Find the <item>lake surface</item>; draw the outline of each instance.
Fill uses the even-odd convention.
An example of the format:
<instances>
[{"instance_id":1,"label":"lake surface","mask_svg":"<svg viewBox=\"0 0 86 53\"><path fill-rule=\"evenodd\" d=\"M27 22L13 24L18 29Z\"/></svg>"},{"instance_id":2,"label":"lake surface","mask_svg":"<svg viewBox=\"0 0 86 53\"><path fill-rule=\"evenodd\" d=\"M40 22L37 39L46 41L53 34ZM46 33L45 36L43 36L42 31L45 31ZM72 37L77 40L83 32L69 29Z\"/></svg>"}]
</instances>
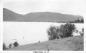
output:
<instances>
[{"instance_id":1,"label":"lake surface","mask_svg":"<svg viewBox=\"0 0 86 53\"><path fill-rule=\"evenodd\" d=\"M3 25L4 30L3 35L3 40L6 44L8 47L9 44L15 42L13 41L18 41L20 45L32 43L36 43L40 41L40 42L47 41L48 40L47 29L51 26L59 26L63 24L66 24L64 23L59 23L45 22L5 22L3 23L4 27ZM77 29L80 29L84 27L84 24L80 24L79 22L79 24L77 23L75 24Z\"/></svg>"}]
</instances>

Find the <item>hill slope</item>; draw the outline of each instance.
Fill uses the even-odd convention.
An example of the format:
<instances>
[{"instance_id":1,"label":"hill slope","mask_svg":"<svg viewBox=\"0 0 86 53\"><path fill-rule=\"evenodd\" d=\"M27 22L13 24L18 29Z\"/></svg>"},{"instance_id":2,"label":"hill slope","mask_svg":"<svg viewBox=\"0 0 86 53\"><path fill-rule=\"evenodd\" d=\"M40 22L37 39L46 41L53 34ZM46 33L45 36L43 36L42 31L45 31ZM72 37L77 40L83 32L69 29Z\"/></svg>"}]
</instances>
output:
<instances>
[{"instance_id":1,"label":"hill slope","mask_svg":"<svg viewBox=\"0 0 86 53\"><path fill-rule=\"evenodd\" d=\"M83 41L83 37L71 37L67 38L55 40L48 41L40 43L29 44L17 47L9 49L7 50L19 51L20 50L24 51L31 50L50 50L63 51L83 51L84 50L84 46L83 43L84 45Z\"/></svg>"},{"instance_id":2,"label":"hill slope","mask_svg":"<svg viewBox=\"0 0 86 53\"><path fill-rule=\"evenodd\" d=\"M3 8L3 21L16 21L22 19L24 17L21 15L16 13L9 10L5 8Z\"/></svg>"},{"instance_id":3,"label":"hill slope","mask_svg":"<svg viewBox=\"0 0 86 53\"><path fill-rule=\"evenodd\" d=\"M83 18L80 16L71 15L67 14L64 14L52 12L37 12L29 13L25 15L21 15L11 11L5 8L3 8L3 21L16 21L20 22L18 21L29 22L66 22L73 21L79 18Z\"/></svg>"}]
</instances>

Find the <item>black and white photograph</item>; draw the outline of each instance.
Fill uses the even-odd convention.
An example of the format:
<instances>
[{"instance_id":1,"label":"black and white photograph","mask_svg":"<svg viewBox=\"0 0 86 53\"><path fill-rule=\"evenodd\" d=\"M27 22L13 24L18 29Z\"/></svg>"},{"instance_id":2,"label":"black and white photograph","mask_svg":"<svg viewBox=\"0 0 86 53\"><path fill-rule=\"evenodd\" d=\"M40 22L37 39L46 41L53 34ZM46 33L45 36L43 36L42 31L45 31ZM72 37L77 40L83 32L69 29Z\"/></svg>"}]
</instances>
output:
<instances>
[{"instance_id":1,"label":"black and white photograph","mask_svg":"<svg viewBox=\"0 0 86 53\"><path fill-rule=\"evenodd\" d=\"M3 43L2 47L3 51L37 51L35 50L44 51L84 51L84 19L86 16L86 1L84 0L3 0Z\"/></svg>"}]
</instances>

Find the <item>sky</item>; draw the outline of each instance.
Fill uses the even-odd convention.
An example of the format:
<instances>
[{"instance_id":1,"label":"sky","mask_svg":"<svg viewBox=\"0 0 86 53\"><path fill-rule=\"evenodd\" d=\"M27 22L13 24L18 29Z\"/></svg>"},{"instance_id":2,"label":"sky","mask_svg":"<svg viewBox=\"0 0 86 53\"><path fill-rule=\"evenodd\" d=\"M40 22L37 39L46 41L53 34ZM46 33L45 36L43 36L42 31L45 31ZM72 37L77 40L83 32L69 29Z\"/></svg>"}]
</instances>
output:
<instances>
[{"instance_id":1,"label":"sky","mask_svg":"<svg viewBox=\"0 0 86 53\"><path fill-rule=\"evenodd\" d=\"M4 0L4 8L10 9L11 10L17 13L22 14L26 14L32 12L47 12L45 11L53 12L57 12L70 14L81 15L85 15L86 13L86 5L85 7L86 3L86 0Z\"/></svg>"}]
</instances>

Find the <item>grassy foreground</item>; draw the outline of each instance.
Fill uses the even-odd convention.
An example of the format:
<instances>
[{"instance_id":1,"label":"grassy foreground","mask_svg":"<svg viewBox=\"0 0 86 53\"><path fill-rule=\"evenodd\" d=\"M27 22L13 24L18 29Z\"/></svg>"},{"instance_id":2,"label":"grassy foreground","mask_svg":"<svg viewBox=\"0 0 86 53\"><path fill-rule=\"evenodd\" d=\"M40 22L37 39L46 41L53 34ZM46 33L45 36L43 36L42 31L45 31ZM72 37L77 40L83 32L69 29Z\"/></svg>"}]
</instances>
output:
<instances>
[{"instance_id":1,"label":"grassy foreground","mask_svg":"<svg viewBox=\"0 0 86 53\"><path fill-rule=\"evenodd\" d=\"M84 49L84 41L83 37L79 36L75 37L71 37L62 39L55 40L52 40L44 42L39 43L29 44L21 46L19 46L14 48L6 49L9 51L25 51L38 50L47 50L60 51L83 51Z\"/></svg>"}]
</instances>

